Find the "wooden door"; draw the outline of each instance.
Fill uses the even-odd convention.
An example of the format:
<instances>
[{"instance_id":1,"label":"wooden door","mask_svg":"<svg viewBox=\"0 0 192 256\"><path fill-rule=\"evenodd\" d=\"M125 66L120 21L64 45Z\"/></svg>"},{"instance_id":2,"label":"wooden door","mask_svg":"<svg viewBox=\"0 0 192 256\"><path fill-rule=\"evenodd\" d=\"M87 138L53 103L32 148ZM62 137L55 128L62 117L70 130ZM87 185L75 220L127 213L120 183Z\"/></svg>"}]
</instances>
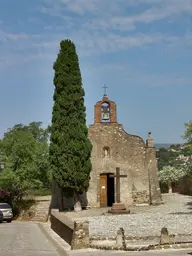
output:
<instances>
[{"instance_id":1,"label":"wooden door","mask_svg":"<svg viewBox=\"0 0 192 256\"><path fill-rule=\"evenodd\" d=\"M107 175L101 175L100 178L100 207L107 207Z\"/></svg>"}]
</instances>

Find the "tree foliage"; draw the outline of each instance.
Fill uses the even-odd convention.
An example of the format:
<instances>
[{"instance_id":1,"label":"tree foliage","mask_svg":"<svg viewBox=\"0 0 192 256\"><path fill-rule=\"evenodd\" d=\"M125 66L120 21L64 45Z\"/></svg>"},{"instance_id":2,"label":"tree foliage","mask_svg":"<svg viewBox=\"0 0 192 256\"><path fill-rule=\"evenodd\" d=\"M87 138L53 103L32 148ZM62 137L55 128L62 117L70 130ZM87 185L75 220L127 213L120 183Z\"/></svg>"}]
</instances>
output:
<instances>
[{"instance_id":1,"label":"tree foliage","mask_svg":"<svg viewBox=\"0 0 192 256\"><path fill-rule=\"evenodd\" d=\"M49 165L48 154L49 151L48 146L48 130L41 127L41 122L34 122L27 125L19 124L10 129L5 133L3 138L0 142L0 155L1 157L0 162L4 164L4 168L0 175L0 188L5 190L9 190L9 192L14 193L21 191L26 191L30 192L42 188L46 187L48 189L50 188L51 180L51 170Z\"/></svg>"},{"instance_id":2,"label":"tree foliage","mask_svg":"<svg viewBox=\"0 0 192 256\"><path fill-rule=\"evenodd\" d=\"M166 183L170 182L174 184L175 181L176 183L181 179L179 178L183 178L188 181L188 185L189 184L192 176L192 121L189 121L191 122L185 124L185 132L183 138L188 142L183 145L175 144L177 145L172 145L167 149L162 148L157 152L159 172L159 176L160 180L161 190L165 192L168 188L166 185Z\"/></svg>"},{"instance_id":3,"label":"tree foliage","mask_svg":"<svg viewBox=\"0 0 192 256\"><path fill-rule=\"evenodd\" d=\"M60 50L53 67L55 72L54 81L55 88L53 97L54 103L52 114L52 121L50 141L50 161L53 172L53 176L57 183L63 191L65 191L72 195L86 191L89 185L89 177L91 169L91 163L90 158L92 147L90 140L88 138L88 130L86 124L86 118L84 102L84 90L82 87L82 81L78 58L74 43L69 40L65 40L60 42Z\"/></svg>"},{"instance_id":4,"label":"tree foliage","mask_svg":"<svg viewBox=\"0 0 192 256\"><path fill-rule=\"evenodd\" d=\"M186 141L192 145L192 121L187 122L189 123L185 123L185 132L183 138L186 140L188 140Z\"/></svg>"},{"instance_id":5,"label":"tree foliage","mask_svg":"<svg viewBox=\"0 0 192 256\"><path fill-rule=\"evenodd\" d=\"M188 171L190 179L191 179L192 175L192 121L189 121L189 123L185 123L185 132L183 138L187 140L187 144L185 146L182 150L182 154L189 159L184 163L185 167Z\"/></svg>"},{"instance_id":6,"label":"tree foliage","mask_svg":"<svg viewBox=\"0 0 192 256\"><path fill-rule=\"evenodd\" d=\"M158 169L161 170L164 166L173 165L177 164L178 163L177 160L176 160L179 154L179 152L175 152L168 150L170 149L160 148L158 152Z\"/></svg>"}]
</instances>

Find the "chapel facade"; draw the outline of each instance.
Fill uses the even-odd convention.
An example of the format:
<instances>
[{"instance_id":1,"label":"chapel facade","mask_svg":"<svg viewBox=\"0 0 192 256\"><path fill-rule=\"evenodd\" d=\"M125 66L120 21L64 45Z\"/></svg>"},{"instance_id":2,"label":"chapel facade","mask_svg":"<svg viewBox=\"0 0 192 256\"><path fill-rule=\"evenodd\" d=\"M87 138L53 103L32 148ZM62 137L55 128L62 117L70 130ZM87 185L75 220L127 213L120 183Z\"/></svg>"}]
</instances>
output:
<instances>
[{"instance_id":1,"label":"chapel facade","mask_svg":"<svg viewBox=\"0 0 192 256\"><path fill-rule=\"evenodd\" d=\"M115 102L109 100L106 94L104 94L103 99L97 102L94 108L94 124L89 126L88 134L93 146L91 158L92 166L92 170L90 174L90 179L89 188L87 192L87 202L89 207L110 207L115 202L117 194L116 187L116 179L114 176L117 167L121 171L119 173L125 177L120 178L120 201L126 205L147 203L152 204L157 204L161 202L161 195L157 173L157 165L156 152L151 133L149 133L146 142L139 136L129 134L123 129L123 125L118 123L117 118L117 111Z\"/></svg>"}]
</instances>

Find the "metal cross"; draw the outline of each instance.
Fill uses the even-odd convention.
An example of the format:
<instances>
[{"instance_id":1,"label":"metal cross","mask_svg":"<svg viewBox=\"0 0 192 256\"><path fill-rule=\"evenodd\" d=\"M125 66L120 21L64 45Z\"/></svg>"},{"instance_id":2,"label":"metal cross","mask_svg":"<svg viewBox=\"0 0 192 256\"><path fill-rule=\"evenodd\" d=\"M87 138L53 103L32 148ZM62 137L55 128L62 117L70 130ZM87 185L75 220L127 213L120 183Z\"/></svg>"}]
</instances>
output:
<instances>
[{"instance_id":1,"label":"metal cross","mask_svg":"<svg viewBox=\"0 0 192 256\"><path fill-rule=\"evenodd\" d=\"M106 89L109 88L105 85L101 88L104 88L104 93L106 96Z\"/></svg>"}]
</instances>

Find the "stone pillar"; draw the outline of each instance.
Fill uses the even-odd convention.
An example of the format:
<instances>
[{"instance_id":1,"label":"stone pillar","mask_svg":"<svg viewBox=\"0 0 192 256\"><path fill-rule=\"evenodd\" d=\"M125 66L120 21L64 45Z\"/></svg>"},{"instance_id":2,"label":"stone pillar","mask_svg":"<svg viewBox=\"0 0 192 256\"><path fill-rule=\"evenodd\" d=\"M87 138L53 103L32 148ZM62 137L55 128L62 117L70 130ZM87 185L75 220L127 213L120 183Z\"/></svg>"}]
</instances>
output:
<instances>
[{"instance_id":1,"label":"stone pillar","mask_svg":"<svg viewBox=\"0 0 192 256\"><path fill-rule=\"evenodd\" d=\"M153 148L154 146L154 142L152 137L152 133L150 132L149 131L148 136L146 143L147 147L149 147Z\"/></svg>"},{"instance_id":2,"label":"stone pillar","mask_svg":"<svg viewBox=\"0 0 192 256\"><path fill-rule=\"evenodd\" d=\"M89 230L89 222L87 221L75 221L74 226L73 236L72 238L71 249L74 250L88 248L90 247Z\"/></svg>"},{"instance_id":3,"label":"stone pillar","mask_svg":"<svg viewBox=\"0 0 192 256\"><path fill-rule=\"evenodd\" d=\"M124 248L122 249L126 249L125 237L124 233L124 229L122 228L120 228L117 232L116 238L116 242L117 246L122 247Z\"/></svg>"},{"instance_id":4,"label":"stone pillar","mask_svg":"<svg viewBox=\"0 0 192 256\"><path fill-rule=\"evenodd\" d=\"M149 203L152 204L158 204L162 203L160 187L158 177L158 168L156 156L156 151L154 145L154 143L151 132L150 133L149 131L148 136L146 143L146 160L145 158L146 164L146 168L148 172L149 186Z\"/></svg>"},{"instance_id":5,"label":"stone pillar","mask_svg":"<svg viewBox=\"0 0 192 256\"><path fill-rule=\"evenodd\" d=\"M164 226L161 230L160 245L169 244L170 243L170 239L168 231L169 230L165 227Z\"/></svg>"}]
</instances>

